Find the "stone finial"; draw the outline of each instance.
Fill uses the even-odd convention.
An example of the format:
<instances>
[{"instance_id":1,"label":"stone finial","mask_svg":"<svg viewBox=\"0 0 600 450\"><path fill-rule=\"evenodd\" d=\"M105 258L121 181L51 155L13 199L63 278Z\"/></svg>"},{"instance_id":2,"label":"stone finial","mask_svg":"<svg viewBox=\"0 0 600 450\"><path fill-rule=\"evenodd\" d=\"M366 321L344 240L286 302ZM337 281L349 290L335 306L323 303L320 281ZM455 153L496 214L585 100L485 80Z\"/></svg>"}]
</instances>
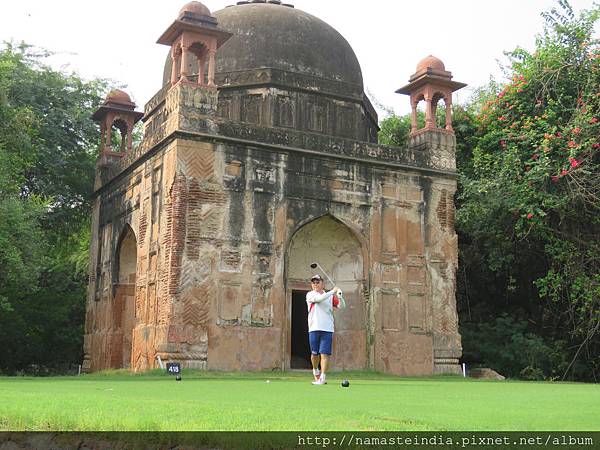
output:
<instances>
[{"instance_id":1,"label":"stone finial","mask_svg":"<svg viewBox=\"0 0 600 450\"><path fill-rule=\"evenodd\" d=\"M444 99L446 110L446 116L445 131L453 133L451 113L452 99L452 93L466 86L466 84L453 81L451 72L446 71L444 63L438 58L432 55L429 55L418 63L416 71L409 80L409 84L397 90L396 92L410 96L412 111L412 119L411 134L417 133L417 109L418 103L423 99L426 103L426 119L425 130L440 130L435 123L437 105L440 99Z\"/></svg>"},{"instance_id":2,"label":"stone finial","mask_svg":"<svg viewBox=\"0 0 600 450\"><path fill-rule=\"evenodd\" d=\"M216 63L216 52L233 34L219 29L217 19L211 15L210 11L203 3L192 1L184 6L180 11L178 17L161 36L157 42L171 47L172 68L171 79L171 86L181 81L192 82L191 77L197 75L188 73L188 59L191 55L197 59L199 69L196 84L203 86L216 87L214 82ZM205 69L208 60L208 75L206 78Z\"/></svg>"}]
</instances>

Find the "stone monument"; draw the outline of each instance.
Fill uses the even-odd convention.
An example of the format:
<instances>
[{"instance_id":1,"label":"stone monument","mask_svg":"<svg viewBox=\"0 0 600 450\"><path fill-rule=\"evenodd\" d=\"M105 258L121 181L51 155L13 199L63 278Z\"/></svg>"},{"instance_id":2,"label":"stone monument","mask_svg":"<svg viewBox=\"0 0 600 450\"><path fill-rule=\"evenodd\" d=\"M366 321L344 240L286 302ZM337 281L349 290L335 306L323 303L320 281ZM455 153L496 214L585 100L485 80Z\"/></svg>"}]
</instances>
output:
<instances>
[{"instance_id":1,"label":"stone monument","mask_svg":"<svg viewBox=\"0 0 600 450\"><path fill-rule=\"evenodd\" d=\"M455 297L457 254L453 199L456 188L455 141L449 107L444 125L437 127L435 108L441 98L450 107L452 91L465 85L454 82L441 61L431 56L420 62L409 84L398 92L410 95L415 118L409 144L402 149L377 144L378 116L364 92L360 66L351 47L337 31L316 17L276 0L244 1L213 14L199 1L187 4L157 42L170 47L164 71L164 85L139 114L125 92L112 92L94 117L101 123L102 138L93 202L90 278L84 341L84 369L128 368L139 371L157 367L157 356L164 362L180 362L182 367L213 370L283 370L309 367L305 294L310 288L311 262L318 261L344 291L348 307L337 316L332 369L369 369L404 375L459 373L460 342ZM427 121L425 129L417 130L416 107L420 100L426 101ZM141 144L132 146L131 131L140 117L145 126ZM121 131L122 145L113 149L111 129Z\"/></svg>"}]
</instances>

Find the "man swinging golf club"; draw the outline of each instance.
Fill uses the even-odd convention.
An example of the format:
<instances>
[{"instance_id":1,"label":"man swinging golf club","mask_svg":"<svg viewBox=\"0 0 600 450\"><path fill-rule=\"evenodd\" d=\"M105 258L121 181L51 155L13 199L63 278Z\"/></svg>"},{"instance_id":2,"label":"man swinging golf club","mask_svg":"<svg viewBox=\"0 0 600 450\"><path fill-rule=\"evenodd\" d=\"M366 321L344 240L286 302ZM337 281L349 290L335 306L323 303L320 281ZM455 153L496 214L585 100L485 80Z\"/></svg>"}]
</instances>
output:
<instances>
[{"instance_id":1,"label":"man swinging golf club","mask_svg":"<svg viewBox=\"0 0 600 450\"><path fill-rule=\"evenodd\" d=\"M346 306L340 289L336 286L330 291L325 292L323 280L320 275L316 274L311 279L311 286L312 290L307 293L306 299L308 307L308 316L309 338L311 353L311 360L314 378L313 385L322 385L326 384L326 374L328 367L328 361L329 357L332 353L332 341L334 329L334 319L333 312L334 308L343 308Z\"/></svg>"}]
</instances>

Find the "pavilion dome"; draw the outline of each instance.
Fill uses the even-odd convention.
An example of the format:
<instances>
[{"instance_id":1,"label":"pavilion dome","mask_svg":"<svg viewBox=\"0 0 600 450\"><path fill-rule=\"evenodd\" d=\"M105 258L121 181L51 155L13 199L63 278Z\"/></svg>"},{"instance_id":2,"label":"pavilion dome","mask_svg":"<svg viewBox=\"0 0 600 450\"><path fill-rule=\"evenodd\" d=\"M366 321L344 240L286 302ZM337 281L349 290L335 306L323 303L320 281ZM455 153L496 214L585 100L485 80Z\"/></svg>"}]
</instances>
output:
<instances>
[{"instance_id":1,"label":"pavilion dome","mask_svg":"<svg viewBox=\"0 0 600 450\"><path fill-rule=\"evenodd\" d=\"M431 69L441 71L445 71L445 66L443 62L438 58L432 55L429 55L418 63L416 72L419 72L423 70Z\"/></svg>"},{"instance_id":2,"label":"pavilion dome","mask_svg":"<svg viewBox=\"0 0 600 450\"><path fill-rule=\"evenodd\" d=\"M196 1L192 1L183 6L180 11L180 15L186 12L192 13L199 16L211 16L211 13L208 7L206 7L203 3Z\"/></svg>"},{"instance_id":3,"label":"pavilion dome","mask_svg":"<svg viewBox=\"0 0 600 450\"><path fill-rule=\"evenodd\" d=\"M133 104L133 103L129 95L125 92L119 89L114 89L109 92L105 100L105 104L108 103L114 103L118 104L129 105Z\"/></svg>"}]
</instances>

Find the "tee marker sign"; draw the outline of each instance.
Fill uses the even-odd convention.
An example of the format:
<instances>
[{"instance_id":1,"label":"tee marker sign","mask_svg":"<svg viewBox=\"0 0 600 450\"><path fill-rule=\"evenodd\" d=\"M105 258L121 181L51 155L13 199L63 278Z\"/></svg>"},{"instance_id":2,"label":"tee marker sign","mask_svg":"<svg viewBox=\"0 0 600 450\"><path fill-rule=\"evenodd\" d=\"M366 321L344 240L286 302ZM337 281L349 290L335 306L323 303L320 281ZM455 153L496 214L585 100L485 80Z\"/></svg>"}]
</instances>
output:
<instances>
[{"instance_id":1,"label":"tee marker sign","mask_svg":"<svg viewBox=\"0 0 600 450\"><path fill-rule=\"evenodd\" d=\"M179 375L181 372L181 368L180 363L167 363L166 366L167 373L171 375Z\"/></svg>"}]
</instances>

